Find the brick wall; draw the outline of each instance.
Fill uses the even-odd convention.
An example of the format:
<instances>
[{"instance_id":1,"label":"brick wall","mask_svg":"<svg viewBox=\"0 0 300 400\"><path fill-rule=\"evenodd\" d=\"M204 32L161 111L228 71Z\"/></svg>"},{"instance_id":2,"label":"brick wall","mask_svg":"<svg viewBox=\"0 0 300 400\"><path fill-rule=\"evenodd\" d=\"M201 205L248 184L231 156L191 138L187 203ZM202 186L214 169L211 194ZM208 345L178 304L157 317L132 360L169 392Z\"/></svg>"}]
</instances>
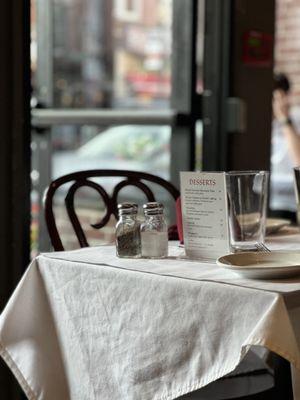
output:
<instances>
[{"instance_id":1,"label":"brick wall","mask_svg":"<svg viewBox=\"0 0 300 400\"><path fill-rule=\"evenodd\" d=\"M276 0L276 21L275 25L276 29L275 40L275 71L279 72L284 72L289 78L292 84L291 103L300 105L300 0Z\"/></svg>"}]
</instances>

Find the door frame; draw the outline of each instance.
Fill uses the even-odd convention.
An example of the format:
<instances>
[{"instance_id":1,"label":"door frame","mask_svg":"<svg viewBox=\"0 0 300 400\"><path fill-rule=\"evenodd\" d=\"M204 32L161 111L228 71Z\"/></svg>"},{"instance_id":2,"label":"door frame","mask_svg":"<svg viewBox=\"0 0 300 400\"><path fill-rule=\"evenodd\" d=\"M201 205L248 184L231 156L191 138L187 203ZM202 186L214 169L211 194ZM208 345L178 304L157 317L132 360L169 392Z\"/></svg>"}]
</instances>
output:
<instances>
[{"instance_id":1,"label":"door frame","mask_svg":"<svg viewBox=\"0 0 300 400\"><path fill-rule=\"evenodd\" d=\"M30 246L30 91L30 0L12 0L0 2L0 44L1 52L0 75L0 130L1 134L0 157L0 180L1 184L0 209L0 243L1 265L0 294L0 304L1 312L29 262ZM0 375L1 395L5 398L14 400L21 398L19 386L2 360L0 366Z\"/></svg>"}]
</instances>

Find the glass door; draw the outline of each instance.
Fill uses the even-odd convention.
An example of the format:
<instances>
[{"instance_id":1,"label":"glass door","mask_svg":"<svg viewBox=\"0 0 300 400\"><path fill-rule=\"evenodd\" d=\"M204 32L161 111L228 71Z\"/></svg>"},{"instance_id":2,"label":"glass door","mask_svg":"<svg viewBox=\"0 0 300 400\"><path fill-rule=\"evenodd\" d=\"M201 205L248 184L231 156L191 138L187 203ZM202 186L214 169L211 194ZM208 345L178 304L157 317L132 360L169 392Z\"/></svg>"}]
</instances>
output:
<instances>
[{"instance_id":1,"label":"glass door","mask_svg":"<svg viewBox=\"0 0 300 400\"><path fill-rule=\"evenodd\" d=\"M32 0L32 66L33 100L32 119L33 129L32 142L33 166L31 175L33 184L32 197L32 253L50 248L41 208L43 192L51 180L73 171L87 169L119 169L147 171L179 184L179 170L201 168L202 143L201 136L202 131L200 97L203 86L202 76L204 25L204 0L184 2L177 0ZM89 203L85 200L88 196L83 193L80 205L84 221L89 224L99 211L96 202ZM60 216L60 227L64 234L66 248L73 248L76 244L72 238L68 221L58 203L57 211ZM110 230L101 233L105 241L112 239L113 221ZM95 243L99 243L99 236L95 236Z\"/></svg>"}]
</instances>

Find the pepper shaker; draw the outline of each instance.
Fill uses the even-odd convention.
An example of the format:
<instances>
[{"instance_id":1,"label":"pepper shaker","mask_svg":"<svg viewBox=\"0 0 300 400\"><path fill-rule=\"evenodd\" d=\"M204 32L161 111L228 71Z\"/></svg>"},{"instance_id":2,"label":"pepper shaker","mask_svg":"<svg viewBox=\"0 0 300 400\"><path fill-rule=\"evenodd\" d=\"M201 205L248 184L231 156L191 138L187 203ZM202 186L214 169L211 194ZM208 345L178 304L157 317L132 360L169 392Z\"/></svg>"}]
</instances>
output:
<instances>
[{"instance_id":1,"label":"pepper shaker","mask_svg":"<svg viewBox=\"0 0 300 400\"><path fill-rule=\"evenodd\" d=\"M137 218L138 206L134 203L123 203L118 205L118 209L119 219L116 225L116 252L118 257L127 258L139 258L141 255L141 245L140 228L140 224Z\"/></svg>"}]
</instances>

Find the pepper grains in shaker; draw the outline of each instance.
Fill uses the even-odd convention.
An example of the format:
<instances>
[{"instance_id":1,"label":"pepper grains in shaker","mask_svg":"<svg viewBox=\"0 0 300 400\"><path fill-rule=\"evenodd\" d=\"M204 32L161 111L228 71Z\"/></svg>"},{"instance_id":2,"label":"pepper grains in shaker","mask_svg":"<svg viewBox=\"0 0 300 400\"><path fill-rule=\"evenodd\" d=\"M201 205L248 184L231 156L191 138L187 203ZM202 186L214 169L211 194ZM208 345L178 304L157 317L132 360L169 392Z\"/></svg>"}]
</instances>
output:
<instances>
[{"instance_id":1,"label":"pepper grains in shaker","mask_svg":"<svg viewBox=\"0 0 300 400\"><path fill-rule=\"evenodd\" d=\"M119 219L116 226L116 251L118 257L127 258L139 258L141 255L141 245L140 228L140 224L137 218L138 206L134 203L123 203L118 205L118 209Z\"/></svg>"},{"instance_id":2,"label":"pepper grains in shaker","mask_svg":"<svg viewBox=\"0 0 300 400\"><path fill-rule=\"evenodd\" d=\"M145 217L145 221L141 226L141 232L142 254L143 257L152 258L162 258L167 257L168 253L168 234L167 225L164 218L164 208L161 203L153 202L145 203L143 207Z\"/></svg>"}]
</instances>

